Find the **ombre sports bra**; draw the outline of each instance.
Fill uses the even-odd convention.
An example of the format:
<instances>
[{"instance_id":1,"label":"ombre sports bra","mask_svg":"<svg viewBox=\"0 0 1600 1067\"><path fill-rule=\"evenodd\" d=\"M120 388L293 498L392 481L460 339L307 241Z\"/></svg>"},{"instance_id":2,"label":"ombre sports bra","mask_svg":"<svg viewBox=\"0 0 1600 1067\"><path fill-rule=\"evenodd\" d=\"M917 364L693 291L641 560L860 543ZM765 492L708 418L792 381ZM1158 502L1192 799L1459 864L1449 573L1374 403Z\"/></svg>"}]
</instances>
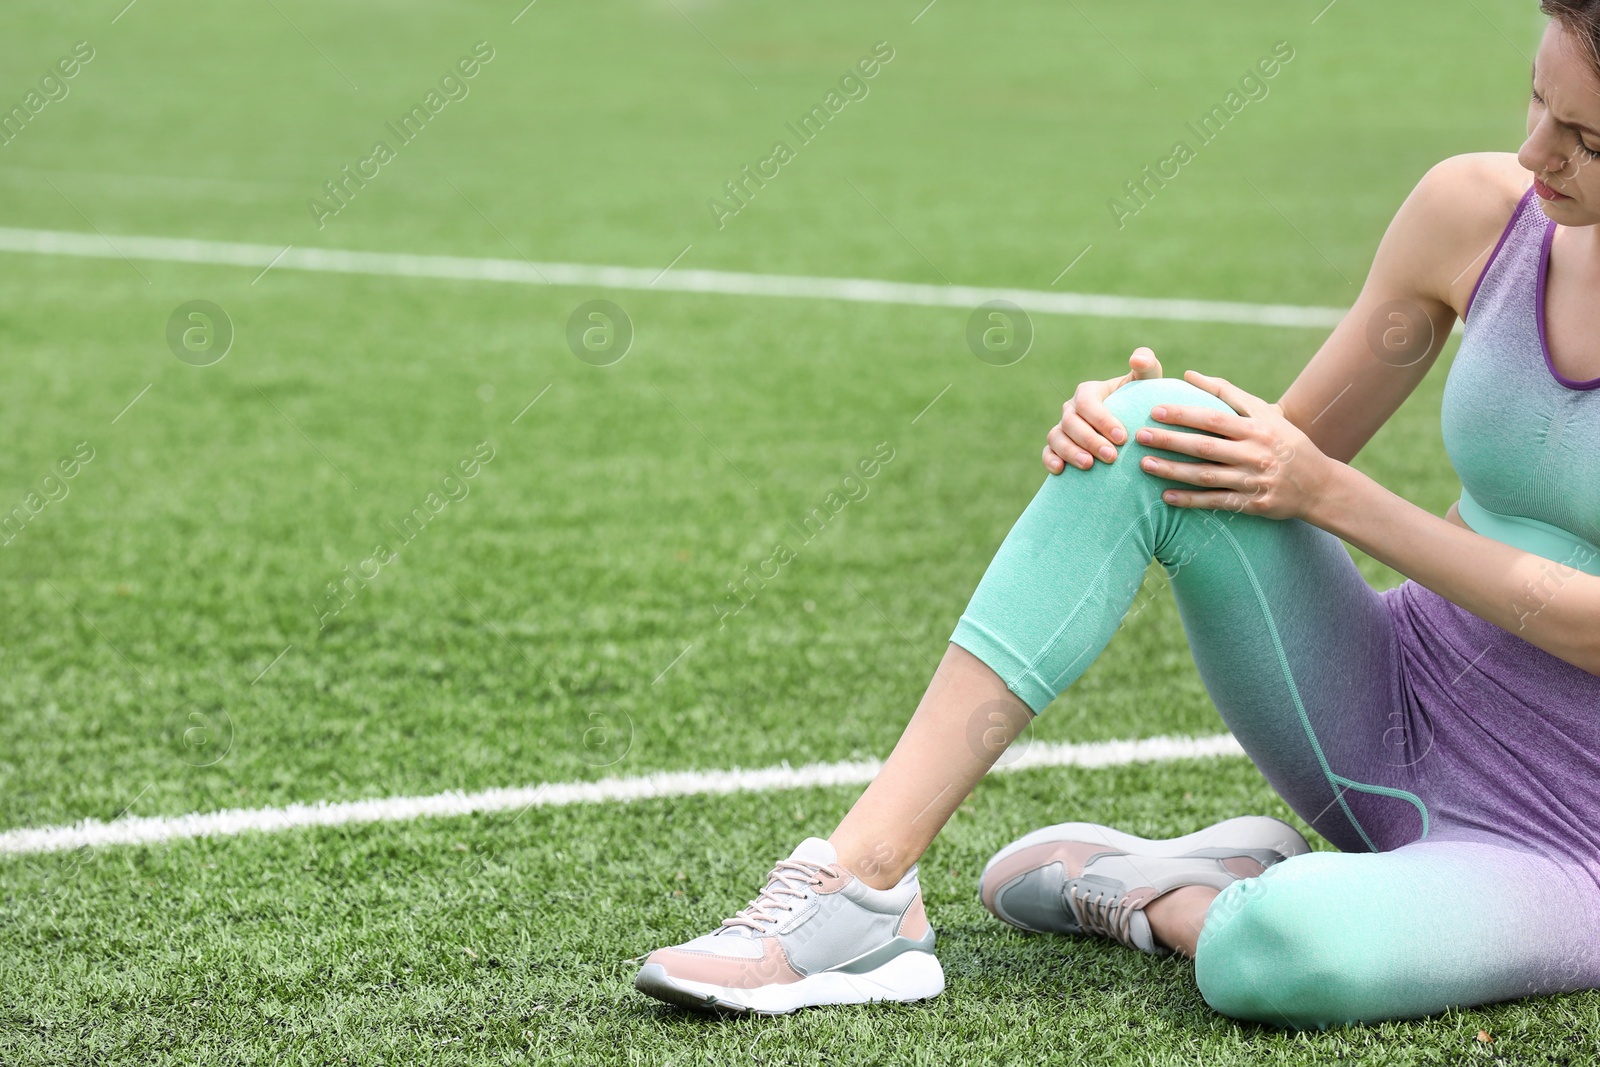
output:
<instances>
[{"instance_id":1,"label":"ombre sports bra","mask_svg":"<svg viewBox=\"0 0 1600 1067\"><path fill-rule=\"evenodd\" d=\"M1600 379L1576 382L1554 368L1545 334L1544 305L1551 244L1557 224L1543 215L1531 187L1518 204L1467 304L1464 336L1447 377L1442 404L1442 432L1448 456L1462 484L1458 515L1476 532L1587 573L1600 576Z\"/></svg>"}]
</instances>

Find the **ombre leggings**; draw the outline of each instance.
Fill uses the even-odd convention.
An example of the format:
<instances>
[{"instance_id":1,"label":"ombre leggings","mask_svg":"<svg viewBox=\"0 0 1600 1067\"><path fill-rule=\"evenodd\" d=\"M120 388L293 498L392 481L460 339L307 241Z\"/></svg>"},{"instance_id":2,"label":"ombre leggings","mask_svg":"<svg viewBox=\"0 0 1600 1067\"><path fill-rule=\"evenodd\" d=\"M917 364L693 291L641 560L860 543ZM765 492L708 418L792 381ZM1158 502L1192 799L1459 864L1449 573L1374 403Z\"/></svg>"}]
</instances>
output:
<instances>
[{"instance_id":1,"label":"ombre leggings","mask_svg":"<svg viewBox=\"0 0 1600 1067\"><path fill-rule=\"evenodd\" d=\"M1008 534L950 639L985 661L1037 714L1079 677L1106 646L1130 607L1152 558L1168 575L1199 673L1223 719L1268 781L1296 812L1340 850L1292 858L1223 891L1208 911L1195 962L1199 990L1212 1007L1230 1016L1295 1027L1422 1016L1446 1009L1544 993L1600 987L1600 893L1591 827L1569 827L1550 804L1519 805L1519 792L1558 791L1504 739L1483 737L1481 708L1522 698L1471 689L1465 668L1452 689L1445 676L1457 669L1406 624L1421 587L1374 592L1335 536L1301 521L1168 506L1160 492L1177 484L1140 469L1145 452L1191 459L1137 444L1132 436L1159 403L1228 406L1180 379L1129 382L1107 401L1130 435L1116 462L1050 476ZM1599 679L1539 660L1538 666L1578 689Z\"/></svg>"}]
</instances>

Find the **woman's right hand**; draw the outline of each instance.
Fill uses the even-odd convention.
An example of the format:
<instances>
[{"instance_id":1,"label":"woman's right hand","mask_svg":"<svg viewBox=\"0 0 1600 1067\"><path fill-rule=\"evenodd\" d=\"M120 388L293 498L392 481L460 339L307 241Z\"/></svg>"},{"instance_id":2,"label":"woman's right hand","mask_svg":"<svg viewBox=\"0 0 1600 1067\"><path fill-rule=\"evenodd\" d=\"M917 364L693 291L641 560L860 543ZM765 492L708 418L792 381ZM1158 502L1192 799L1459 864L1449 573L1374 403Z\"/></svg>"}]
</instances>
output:
<instances>
[{"instance_id":1,"label":"woman's right hand","mask_svg":"<svg viewBox=\"0 0 1600 1067\"><path fill-rule=\"evenodd\" d=\"M1131 381L1162 377L1162 368L1151 349L1142 347L1135 350L1129 358L1130 372L1117 378L1079 383L1073 397L1063 405L1063 414L1059 424L1050 429L1042 456L1044 465L1051 474L1062 474L1068 464L1087 471L1098 458L1110 464L1117 456L1116 446L1127 442L1127 431L1105 406L1104 401L1112 392Z\"/></svg>"}]
</instances>

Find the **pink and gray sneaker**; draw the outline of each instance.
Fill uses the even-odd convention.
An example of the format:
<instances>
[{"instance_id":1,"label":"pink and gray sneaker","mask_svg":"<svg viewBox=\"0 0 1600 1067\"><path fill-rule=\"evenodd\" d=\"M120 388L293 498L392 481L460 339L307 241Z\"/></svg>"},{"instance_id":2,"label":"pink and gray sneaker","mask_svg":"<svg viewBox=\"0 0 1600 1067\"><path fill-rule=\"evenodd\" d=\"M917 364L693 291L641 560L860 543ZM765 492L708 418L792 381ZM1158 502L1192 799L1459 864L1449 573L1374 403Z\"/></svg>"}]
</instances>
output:
<instances>
[{"instance_id":1,"label":"pink and gray sneaker","mask_svg":"<svg viewBox=\"0 0 1600 1067\"><path fill-rule=\"evenodd\" d=\"M1195 884L1221 890L1238 880L1259 875L1270 865L1311 851L1305 839L1291 826L1272 818L1251 816L1230 819L1189 835L1167 840L1149 840L1091 823L1064 823L1032 832L999 851L987 864L980 879L980 897L985 907L999 919L1026 931L1101 935L1154 955L1167 955L1169 950L1155 941L1143 908L1166 892Z\"/></svg>"},{"instance_id":2,"label":"pink and gray sneaker","mask_svg":"<svg viewBox=\"0 0 1600 1067\"><path fill-rule=\"evenodd\" d=\"M914 866L891 890L868 887L840 864L830 842L810 837L771 871L767 885L757 898L714 931L677 946L659 949L649 955L634 982L636 989L664 1001L697 1010L783 1014L808 1006L888 1001L905 1002L934 997L944 989L943 971L933 952L935 936L926 917Z\"/></svg>"}]
</instances>

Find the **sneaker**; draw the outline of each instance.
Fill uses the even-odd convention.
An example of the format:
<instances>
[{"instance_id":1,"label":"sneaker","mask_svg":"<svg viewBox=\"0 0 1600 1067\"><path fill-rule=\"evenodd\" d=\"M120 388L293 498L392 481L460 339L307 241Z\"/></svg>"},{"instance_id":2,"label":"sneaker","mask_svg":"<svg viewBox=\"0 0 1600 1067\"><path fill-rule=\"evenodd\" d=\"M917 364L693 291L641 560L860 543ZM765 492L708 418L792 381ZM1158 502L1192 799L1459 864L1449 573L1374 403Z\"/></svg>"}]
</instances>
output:
<instances>
[{"instance_id":1,"label":"sneaker","mask_svg":"<svg viewBox=\"0 0 1600 1067\"><path fill-rule=\"evenodd\" d=\"M1143 908L1172 889L1196 884L1222 890L1235 881L1256 876L1275 863L1311 851L1305 839L1292 827L1274 818L1253 816L1230 819L1186 836L1165 840L1148 840L1096 824L1065 823L1034 831L999 851L986 865L980 880L980 897L985 907L1000 920L1026 931L1100 935L1157 956L1171 952L1155 942Z\"/></svg>"},{"instance_id":2,"label":"sneaker","mask_svg":"<svg viewBox=\"0 0 1600 1067\"><path fill-rule=\"evenodd\" d=\"M869 887L838 863L830 842L810 837L771 871L767 885L757 898L711 933L649 954L635 980L635 988L660 1000L696 1010L782 1014L807 1006L885 1001L908 1002L937 996L944 987L943 971L933 952L935 936L926 918L915 866L890 890Z\"/></svg>"}]
</instances>

